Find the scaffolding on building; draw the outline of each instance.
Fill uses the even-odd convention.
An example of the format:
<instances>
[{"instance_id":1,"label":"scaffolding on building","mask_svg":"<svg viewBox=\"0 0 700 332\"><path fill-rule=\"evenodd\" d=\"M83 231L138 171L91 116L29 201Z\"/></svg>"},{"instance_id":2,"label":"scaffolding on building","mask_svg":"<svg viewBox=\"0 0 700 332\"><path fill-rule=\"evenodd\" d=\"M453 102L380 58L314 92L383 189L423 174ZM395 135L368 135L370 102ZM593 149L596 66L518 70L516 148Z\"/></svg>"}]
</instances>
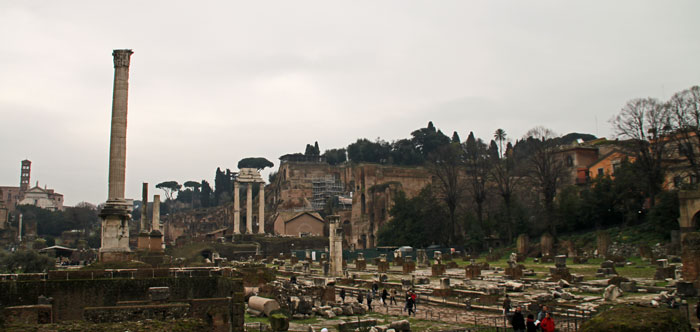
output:
<instances>
[{"instance_id":1,"label":"scaffolding on building","mask_svg":"<svg viewBox=\"0 0 700 332\"><path fill-rule=\"evenodd\" d=\"M311 204L314 210L322 210L329 198L343 195L344 191L344 186L335 175L325 175L327 176L314 178L312 180L312 190L313 196L311 202Z\"/></svg>"}]
</instances>

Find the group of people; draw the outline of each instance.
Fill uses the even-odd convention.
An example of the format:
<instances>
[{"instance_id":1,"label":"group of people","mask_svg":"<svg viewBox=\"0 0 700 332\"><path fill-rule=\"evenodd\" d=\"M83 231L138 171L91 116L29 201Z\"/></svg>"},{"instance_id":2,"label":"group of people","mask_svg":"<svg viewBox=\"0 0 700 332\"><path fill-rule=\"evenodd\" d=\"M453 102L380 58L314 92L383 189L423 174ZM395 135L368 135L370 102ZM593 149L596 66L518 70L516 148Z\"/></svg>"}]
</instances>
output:
<instances>
[{"instance_id":1,"label":"group of people","mask_svg":"<svg viewBox=\"0 0 700 332\"><path fill-rule=\"evenodd\" d=\"M547 306L545 305L537 315L537 321L532 314L528 314L527 318L525 318L522 312L522 308L520 306L516 307L511 319L511 324L515 332L534 332L538 331L547 332L555 332L555 323Z\"/></svg>"},{"instance_id":2,"label":"group of people","mask_svg":"<svg viewBox=\"0 0 700 332\"><path fill-rule=\"evenodd\" d=\"M366 300L368 310L372 311L372 301L376 298L379 289L377 284L375 283L370 290L364 291L360 290L357 294L357 302L361 304ZM381 292L379 296L381 300L381 304L384 306L397 304L396 297L397 297L397 293L396 289L392 289L390 293L385 287ZM408 311L409 317L412 313L415 316L416 303L417 295L411 290L406 293L404 311ZM342 302L345 303L346 295L346 290L341 287L339 294Z\"/></svg>"}]
</instances>

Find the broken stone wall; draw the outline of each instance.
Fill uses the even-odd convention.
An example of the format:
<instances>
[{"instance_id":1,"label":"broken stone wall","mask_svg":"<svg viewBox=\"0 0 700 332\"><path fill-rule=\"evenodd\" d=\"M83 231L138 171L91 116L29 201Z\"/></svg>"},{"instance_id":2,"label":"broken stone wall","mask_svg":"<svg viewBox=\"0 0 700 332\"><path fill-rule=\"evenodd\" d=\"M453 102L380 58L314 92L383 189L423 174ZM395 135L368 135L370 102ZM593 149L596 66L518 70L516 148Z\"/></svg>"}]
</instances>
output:
<instances>
[{"instance_id":1,"label":"broken stone wall","mask_svg":"<svg viewBox=\"0 0 700 332\"><path fill-rule=\"evenodd\" d=\"M167 243L173 243L181 236L191 239L190 240L205 236L205 234L228 227L232 227L233 218L232 203L210 208L190 210L179 212L169 214L161 217L163 224L164 241Z\"/></svg>"}]
</instances>

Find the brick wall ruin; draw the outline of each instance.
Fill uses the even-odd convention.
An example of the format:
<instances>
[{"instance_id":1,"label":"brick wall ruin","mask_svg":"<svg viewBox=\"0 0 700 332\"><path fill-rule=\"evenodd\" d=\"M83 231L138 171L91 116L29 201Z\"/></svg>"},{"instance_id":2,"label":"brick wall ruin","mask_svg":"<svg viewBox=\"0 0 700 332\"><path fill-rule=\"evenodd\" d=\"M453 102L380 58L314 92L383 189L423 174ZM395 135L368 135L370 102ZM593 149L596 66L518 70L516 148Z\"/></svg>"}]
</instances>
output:
<instances>
[{"instance_id":1,"label":"brick wall ruin","mask_svg":"<svg viewBox=\"0 0 700 332\"><path fill-rule=\"evenodd\" d=\"M344 232L344 245L354 246L359 249L376 247L376 234L380 227L390 219L389 212L392 206L394 195L399 191L404 191L409 198L415 196L427 185L431 184L431 175L426 169L419 167L405 167L374 164L347 164L332 166L324 162L282 161L275 180L269 187L267 204L272 212L313 210L318 207L311 203L319 193L315 191L314 182L321 179L333 178L342 189L344 197L352 197L352 206L338 212Z\"/></svg>"}]
</instances>

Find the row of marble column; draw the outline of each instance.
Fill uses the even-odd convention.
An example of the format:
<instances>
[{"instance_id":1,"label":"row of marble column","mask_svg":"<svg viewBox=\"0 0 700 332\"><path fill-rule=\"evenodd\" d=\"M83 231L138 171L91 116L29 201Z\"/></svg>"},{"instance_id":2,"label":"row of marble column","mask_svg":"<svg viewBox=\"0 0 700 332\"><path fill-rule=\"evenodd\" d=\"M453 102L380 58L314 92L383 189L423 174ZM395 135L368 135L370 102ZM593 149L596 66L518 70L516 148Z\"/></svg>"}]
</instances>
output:
<instances>
[{"instance_id":1,"label":"row of marble column","mask_svg":"<svg viewBox=\"0 0 700 332\"><path fill-rule=\"evenodd\" d=\"M252 191L254 182L248 182L247 188L246 213L246 233L251 234L253 233L253 204ZM242 232L240 228L240 193L239 182L235 180L234 185L234 234L241 234ZM264 208L265 204L264 193L265 182L259 182L259 192L258 196L259 200L258 223L258 233L261 234L265 233L264 227L265 223Z\"/></svg>"}]
</instances>

